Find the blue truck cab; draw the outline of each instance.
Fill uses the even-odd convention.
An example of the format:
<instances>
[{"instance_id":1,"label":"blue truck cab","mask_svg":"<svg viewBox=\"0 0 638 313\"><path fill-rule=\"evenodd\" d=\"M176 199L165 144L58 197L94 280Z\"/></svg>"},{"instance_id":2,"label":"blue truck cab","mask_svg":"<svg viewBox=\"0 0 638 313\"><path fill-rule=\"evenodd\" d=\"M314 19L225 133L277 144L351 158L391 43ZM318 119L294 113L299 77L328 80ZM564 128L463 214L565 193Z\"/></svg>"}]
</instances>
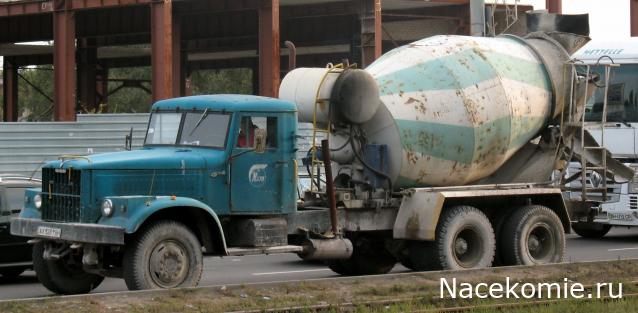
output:
<instances>
[{"instance_id":1,"label":"blue truck cab","mask_svg":"<svg viewBox=\"0 0 638 313\"><path fill-rule=\"evenodd\" d=\"M198 280L201 273L201 252L216 255L227 255L229 244L226 239L230 232L240 233L236 245L285 245L286 227L278 217L296 212L296 146L297 114L295 104L276 99L243 95L213 95L187 97L159 101L153 105L144 145L141 149L84 156L62 156L59 160L46 164L42 170L42 189L27 191L25 208L20 217L12 221L12 234L37 238L34 250L35 266L41 281L52 291L60 293L88 292L100 282L103 276L123 275L130 288L135 289L191 285L188 280ZM126 270L126 263L142 263L149 260L159 260L144 273ZM179 233L185 242L155 242L168 232ZM69 272L77 272L83 279L71 281ZM274 230L269 236L260 235L263 229ZM142 251L123 247L146 246ZM269 218L255 220L251 218L264 216ZM191 252L195 257L183 257Z\"/></svg>"}]
</instances>

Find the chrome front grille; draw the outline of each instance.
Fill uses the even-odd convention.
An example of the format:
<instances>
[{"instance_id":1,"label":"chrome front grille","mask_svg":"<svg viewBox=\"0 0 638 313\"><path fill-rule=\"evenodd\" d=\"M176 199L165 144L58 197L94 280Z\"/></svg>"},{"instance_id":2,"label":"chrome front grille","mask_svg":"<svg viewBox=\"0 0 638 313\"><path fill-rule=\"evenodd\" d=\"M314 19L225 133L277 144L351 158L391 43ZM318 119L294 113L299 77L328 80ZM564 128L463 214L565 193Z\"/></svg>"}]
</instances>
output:
<instances>
[{"instance_id":1,"label":"chrome front grille","mask_svg":"<svg viewBox=\"0 0 638 313\"><path fill-rule=\"evenodd\" d=\"M81 217L80 213L81 171L69 169L42 168L42 219L46 221L67 222L79 222Z\"/></svg>"},{"instance_id":2,"label":"chrome front grille","mask_svg":"<svg viewBox=\"0 0 638 313\"><path fill-rule=\"evenodd\" d=\"M638 195L630 195L629 198L629 205L630 209L638 209Z\"/></svg>"}]
</instances>

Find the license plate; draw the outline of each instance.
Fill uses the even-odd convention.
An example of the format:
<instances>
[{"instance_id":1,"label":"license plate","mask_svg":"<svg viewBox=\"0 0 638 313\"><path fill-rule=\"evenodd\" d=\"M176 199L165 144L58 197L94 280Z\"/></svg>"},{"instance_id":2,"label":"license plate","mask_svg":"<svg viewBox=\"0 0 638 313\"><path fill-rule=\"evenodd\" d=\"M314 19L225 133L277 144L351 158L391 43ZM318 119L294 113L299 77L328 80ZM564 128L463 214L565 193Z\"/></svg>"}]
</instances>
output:
<instances>
[{"instance_id":1,"label":"license plate","mask_svg":"<svg viewBox=\"0 0 638 313\"><path fill-rule=\"evenodd\" d=\"M609 219L616 220L626 221L630 221L634 219L633 218L631 214L615 213L609 213L608 215Z\"/></svg>"},{"instance_id":2,"label":"license plate","mask_svg":"<svg viewBox=\"0 0 638 313\"><path fill-rule=\"evenodd\" d=\"M61 234L61 230L62 229L58 228L43 226L39 226L37 229L37 234L41 236L49 237L54 238L60 238Z\"/></svg>"}]
</instances>

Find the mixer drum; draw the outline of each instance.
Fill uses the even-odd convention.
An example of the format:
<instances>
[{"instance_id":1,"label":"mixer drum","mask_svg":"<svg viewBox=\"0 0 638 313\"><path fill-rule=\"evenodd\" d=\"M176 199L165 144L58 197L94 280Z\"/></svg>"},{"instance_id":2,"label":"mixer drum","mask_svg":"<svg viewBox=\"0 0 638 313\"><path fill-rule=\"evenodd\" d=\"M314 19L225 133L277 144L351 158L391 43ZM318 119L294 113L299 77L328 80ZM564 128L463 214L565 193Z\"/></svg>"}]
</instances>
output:
<instances>
[{"instance_id":1,"label":"mixer drum","mask_svg":"<svg viewBox=\"0 0 638 313\"><path fill-rule=\"evenodd\" d=\"M473 182L491 174L528 141L538 135L552 116L552 87L548 72L533 50L521 40L507 37L491 38L456 36L434 36L396 49L384 55L366 69L377 81L383 105L374 118L363 126L370 142L389 145L390 176L397 187L458 185Z\"/></svg>"}]
</instances>

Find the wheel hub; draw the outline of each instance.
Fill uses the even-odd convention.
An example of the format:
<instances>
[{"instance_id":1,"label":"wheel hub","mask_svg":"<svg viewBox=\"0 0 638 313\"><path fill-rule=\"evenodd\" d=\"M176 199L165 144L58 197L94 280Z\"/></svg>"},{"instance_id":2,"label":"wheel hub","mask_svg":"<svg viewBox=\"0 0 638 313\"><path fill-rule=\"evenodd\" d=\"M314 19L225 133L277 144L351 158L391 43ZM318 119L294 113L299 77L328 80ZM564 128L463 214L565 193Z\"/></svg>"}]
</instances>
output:
<instances>
[{"instance_id":1,"label":"wheel hub","mask_svg":"<svg viewBox=\"0 0 638 313\"><path fill-rule=\"evenodd\" d=\"M527 247L529 256L537 262L544 263L551 261L552 258L556 249L555 236L550 226L545 223L538 223L532 227L527 238Z\"/></svg>"},{"instance_id":2,"label":"wheel hub","mask_svg":"<svg viewBox=\"0 0 638 313\"><path fill-rule=\"evenodd\" d=\"M483 243L480 235L474 227L466 227L457 233L454 239L453 239L451 248L453 252L453 256L461 267L466 268L472 268L480 261L483 251Z\"/></svg>"},{"instance_id":3,"label":"wheel hub","mask_svg":"<svg viewBox=\"0 0 638 313\"><path fill-rule=\"evenodd\" d=\"M150 273L154 282L163 288L171 288L179 286L186 278L188 271L188 259L186 249L179 243L172 241L165 241L158 244L152 252L150 260Z\"/></svg>"},{"instance_id":4,"label":"wheel hub","mask_svg":"<svg viewBox=\"0 0 638 313\"><path fill-rule=\"evenodd\" d=\"M455 244L455 251L457 255L461 255L465 254L468 250L468 245L467 241L463 238L460 238L460 237L456 239Z\"/></svg>"},{"instance_id":5,"label":"wheel hub","mask_svg":"<svg viewBox=\"0 0 638 313\"><path fill-rule=\"evenodd\" d=\"M531 252L536 252L539 248L541 244L539 239L538 237L534 235L530 235L530 236L528 239L528 248L530 251Z\"/></svg>"}]
</instances>

